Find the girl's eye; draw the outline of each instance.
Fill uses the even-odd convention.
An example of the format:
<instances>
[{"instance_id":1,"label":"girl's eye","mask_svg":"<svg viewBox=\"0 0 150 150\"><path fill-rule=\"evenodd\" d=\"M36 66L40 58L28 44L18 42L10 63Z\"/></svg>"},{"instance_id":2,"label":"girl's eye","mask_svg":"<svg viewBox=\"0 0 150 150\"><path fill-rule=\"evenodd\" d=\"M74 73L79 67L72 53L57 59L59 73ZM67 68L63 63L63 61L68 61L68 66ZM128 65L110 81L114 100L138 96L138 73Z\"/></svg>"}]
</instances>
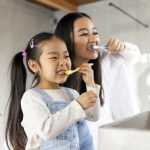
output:
<instances>
[{"instance_id":1,"label":"girl's eye","mask_svg":"<svg viewBox=\"0 0 150 150\"><path fill-rule=\"evenodd\" d=\"M68 54L67 56L64 57L66 58L70 58Z\"/></svg>"},{"instance_id":2,"label":"girl's eye","mask_svg":"<svg viewBox=\"0 0 150 150\"><path fill-rule=\"evenodd\" d=\"M51 57L48 59L57 59L57 57Z\"/></svg>"}]
</instances>

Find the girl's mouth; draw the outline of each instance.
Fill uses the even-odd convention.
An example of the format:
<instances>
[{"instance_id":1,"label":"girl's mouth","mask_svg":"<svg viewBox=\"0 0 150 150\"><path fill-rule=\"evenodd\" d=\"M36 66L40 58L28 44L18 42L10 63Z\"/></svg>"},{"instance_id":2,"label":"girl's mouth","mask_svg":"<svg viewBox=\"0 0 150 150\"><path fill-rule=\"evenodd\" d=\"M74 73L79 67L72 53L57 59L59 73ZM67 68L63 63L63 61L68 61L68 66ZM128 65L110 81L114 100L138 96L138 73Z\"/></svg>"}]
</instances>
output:
<instances>
[{"instance_id":1,"label":"girl's mouth","mask_svg":"<svg viewBox=\"0 0 150 150\"><path fill-rule=\"evenodd\" d=\"M60 70L56 72L58 73L56 74L63 76L69 76L65 74L65 70Z\"/></svg>"},{"instance_id":2,"label":"girl's mouth","mask_svg":"<svg viewBox=\"0 0 150 150\"><path fill-rule=\"evenodd\" d=\"M61 75L65 73L63 72L66 70L61 70L57 72L57 73Z\"/></svg>"}]
</instances>

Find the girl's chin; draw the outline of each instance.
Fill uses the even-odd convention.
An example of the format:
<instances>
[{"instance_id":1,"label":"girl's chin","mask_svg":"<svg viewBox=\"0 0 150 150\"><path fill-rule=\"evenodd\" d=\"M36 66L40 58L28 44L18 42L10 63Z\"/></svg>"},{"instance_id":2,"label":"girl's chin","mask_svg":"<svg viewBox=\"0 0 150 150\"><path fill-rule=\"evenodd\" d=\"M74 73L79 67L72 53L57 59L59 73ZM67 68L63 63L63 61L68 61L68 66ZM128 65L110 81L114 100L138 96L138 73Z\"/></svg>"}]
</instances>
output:
<instances>
[{"instance_id":1,"label":"girl's chin","mask_svg":"<svg viewBox=\"0 0 150 150\"><path fill-rule=\"evenodd\" d=\"M59 81L59 84L63 84L67 81L66 80L64 81Z\"/></svg>"},{"instance_id":2,"label":"girl's chin","mask_svg":"<svg viewBox=\"0 0 150 150\"><path fill-rule=\"evenodd\" d=\"M66 82L67 80L67 78L61 78L63 79L59 79L59 84L62 84Z\"/></svg>"}]
</instances>

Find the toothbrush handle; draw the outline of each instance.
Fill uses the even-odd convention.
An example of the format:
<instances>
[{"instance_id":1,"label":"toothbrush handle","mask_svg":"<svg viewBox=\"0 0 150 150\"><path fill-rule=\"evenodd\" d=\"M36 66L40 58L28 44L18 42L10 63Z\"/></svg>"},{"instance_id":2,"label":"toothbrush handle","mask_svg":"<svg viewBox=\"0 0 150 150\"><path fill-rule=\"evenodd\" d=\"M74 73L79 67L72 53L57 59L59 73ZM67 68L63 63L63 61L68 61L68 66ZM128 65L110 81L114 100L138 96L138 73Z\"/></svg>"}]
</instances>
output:
<instances>
[{"instance_id":1,"label":"toothbrush handle","mask_svg":"<svg viewBox=\"0 0 150 150\"><path fill-rule=\"evenodd\" d=\"M108 48L108 46L106 45L101 45L100 48L101 49L107 50Z\"/></svg>"}]
</instances>

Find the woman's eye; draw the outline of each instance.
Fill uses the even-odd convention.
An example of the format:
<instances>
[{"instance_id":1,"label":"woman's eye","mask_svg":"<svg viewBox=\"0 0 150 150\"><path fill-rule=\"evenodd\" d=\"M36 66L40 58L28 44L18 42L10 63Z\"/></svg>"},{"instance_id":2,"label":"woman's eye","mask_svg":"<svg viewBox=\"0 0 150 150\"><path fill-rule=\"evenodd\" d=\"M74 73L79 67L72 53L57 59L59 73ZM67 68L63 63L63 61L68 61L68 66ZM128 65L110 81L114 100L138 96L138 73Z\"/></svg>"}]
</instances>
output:
<instances>
[{"instance_id":1,"label":"woman's eye","mask_svg":"<svg viewBox=\"0 0 150 150\"><path fill-rule=\"evenodd\" d=\"M79 36L87 36L89 34L86 33L84 33Z\"/></svg>"},{"instance_id":2,"label":"woman's eye","mask_svg":"<svg viewBox=\"0 0 150 150\"><path fill-rule=\"evenodd\" d=\"M92 34L97 35L98 35L98 32L95 32Z\"/></svg>"}]
</instances>

